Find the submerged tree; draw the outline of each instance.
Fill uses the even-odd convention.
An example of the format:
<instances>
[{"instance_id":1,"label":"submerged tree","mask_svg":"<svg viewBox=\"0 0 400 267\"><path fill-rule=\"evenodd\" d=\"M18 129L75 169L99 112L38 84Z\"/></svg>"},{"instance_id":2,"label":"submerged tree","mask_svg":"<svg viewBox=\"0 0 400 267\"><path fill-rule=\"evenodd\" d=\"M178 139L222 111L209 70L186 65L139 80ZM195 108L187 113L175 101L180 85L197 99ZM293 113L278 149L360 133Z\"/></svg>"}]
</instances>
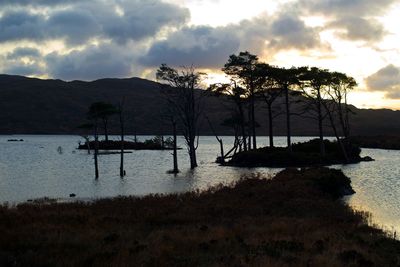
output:
<instances>
[{"instance_id":1,"label":"submerged tree","mask_svg":"<svg viewBox=\"0 0 400 267\"><path fill-rule=\"evenodd\" d=\"M174 114L179 121L186 143L190 160L190 167L193 169L198 166L196 156L196 152L198 145L198 140L199 122L202 111L201 94L195 90L200 88L200 83L204 74L198 72L192 67L185 67L181 70L174 69L165 64L162 64L157 71L156 75L157 79L165 82L170 86L164 86L163 91L167 101Z\"/></svg>"},{"instance_id":2,"label":"submerged tree","mask_svg":"<svg viewBox=\"0 0 400 267\"><path fill-rule=\"evenodd\" d=\"M103 110L101 107L102 107L101 102L96 102L92 104L91 104L89 108L89 110L87 114L87 118L92 122L93 128L93 132L95 144L94 149L94 154L95 174L95 178L97 179L99 178L98 161L99 142L98 137L98 128L99 122L101 118Z\"/></svg>"},{"instance_id":3,"label":"submerged tree","mask_svg":"<svg viewBox=\"0 0 400 267\"><path fill-rule=\"evenodd\" d=\"M116 110L118 114L119 118L120 128L120 137L121 141L120 154L120 177L123 178L126 174L124 167L124 145L125 129L124 102L125 102L123 98L122 100L118 105Z\"/></svg>"}]
</instances>

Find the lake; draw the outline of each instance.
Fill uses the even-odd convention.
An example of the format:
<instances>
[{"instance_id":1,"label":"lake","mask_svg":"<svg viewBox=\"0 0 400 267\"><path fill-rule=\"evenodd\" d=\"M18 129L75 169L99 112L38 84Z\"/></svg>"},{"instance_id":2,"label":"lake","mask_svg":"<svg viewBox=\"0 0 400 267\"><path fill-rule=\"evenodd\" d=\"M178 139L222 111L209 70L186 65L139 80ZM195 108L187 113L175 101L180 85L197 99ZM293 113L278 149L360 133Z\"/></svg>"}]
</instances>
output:
<instances>
[{"instance_id":1,"label":"lake","mask_svg":"<svg viewBox=\"0 0 400 267\"><path fill-rule=\"evenodd\" d=\"M198 159L199 167L192 171L189 167L189 162L184 143L183 138L179 138L178 145L184 149L178 151L178 161L181 172L177 175L167 174L168 170L172 169L172 160L171 151L134 151L130 154L125 154L125 168L127 175L123 180L119 176L119 155L99 155L99 163L100 179L94 180L94 174L93 155L76 149L79 141L84 142L80 136L40 135L14 135L10 136L2 135L0 139L0 203L14 204L33 199L46 197L64 200L69 199L69 194L74 193L79 200L85 200L122 195L133 195L140 196L148 194L181 192L199 189L204 189L222 183L233 183L246 174L259 173L265 176L272 176L282 169L274 168L247 168L225 167L218 166L214 161L219 154L219 145L214 136L201 136L198 151ZM370 156L377 161L348 165L338 165L333 167L342 169L345 174L351 178L353 187L357 193L345 199L353 207L373 213L373 222L386 229L400 232L400 151L373 149L362 149L362 156ZM223 137L225 151L229 150L233 142L233 137ZM275 137L276 146L286 146L286 137ZM259 147L267 144L267 137L258 137ZM311 137L293 137L293 142L306 141ZM7 142L8 139L24 139L24 142ZM150 136L139 136L139 141L151 138Z\"/></svg>"}]
</instances>

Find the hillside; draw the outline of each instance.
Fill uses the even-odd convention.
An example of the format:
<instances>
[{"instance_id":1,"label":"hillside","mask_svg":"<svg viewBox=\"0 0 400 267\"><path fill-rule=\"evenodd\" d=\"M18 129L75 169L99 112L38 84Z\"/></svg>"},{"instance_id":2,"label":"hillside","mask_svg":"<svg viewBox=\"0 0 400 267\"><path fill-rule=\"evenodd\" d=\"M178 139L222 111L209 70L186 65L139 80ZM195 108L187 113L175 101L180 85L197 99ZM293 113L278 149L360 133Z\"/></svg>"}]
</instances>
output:
<instances>
[{"instance_id":1,"label":"hillside","mask_svg":"<svg viewBox=\"0 0 400 267\"><path fill-rule=\"evenodd\" d=\"M128 113L127 131L132 134L135 129L138 134L155 134L169 131L169 124L162 124L163 102L160 85L155 82L138 78L118 79L103 79L90 82L77 81L67 82L59 80L43 80L18 76L0 75L0 134L63 134L80 133L76 127L84 121L88 106L95 101L105 101L116 103L125 97L127 115ZM360 109L353 107L354 114L352 120L352 133L362 135L387 134L395 135L400 133L400 111ZM219 134L231 134L230 129L220 125L223 120L230 116L223 99L211 96L204 99L206 108L205 113L209 116ZM300 117L293 117L293 135L316 135L316 126L314 122ZM258 133L264 136L267 132L266 126L267 122L266 110L259 102L256 116L259 124ZM275 133L279 135L285 135L285 121L283 116L277 118ZM212 134L205 119L202 124L201 134ZM116 123L111 121L111 128L116 129Z\"/></svg>"}]
</instances>

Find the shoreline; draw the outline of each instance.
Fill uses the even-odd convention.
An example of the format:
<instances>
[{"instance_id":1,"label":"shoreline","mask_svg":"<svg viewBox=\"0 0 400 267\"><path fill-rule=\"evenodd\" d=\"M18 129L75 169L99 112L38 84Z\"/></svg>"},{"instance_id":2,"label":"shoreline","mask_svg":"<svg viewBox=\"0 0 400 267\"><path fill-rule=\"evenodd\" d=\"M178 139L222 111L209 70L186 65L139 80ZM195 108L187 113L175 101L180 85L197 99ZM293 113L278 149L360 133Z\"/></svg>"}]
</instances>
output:
<instances>
[{"instance_id":1,"label":"shoreline","mask_svg":"<svg viewBox=\"0 0 400 267\"><path fill-rule=\"evenodd\" d=\"M89 203L79 202L68 203L38 204L23 203L14 208L0 207L0 264L17 262L17 266L28 262L30 266L46 265L109 265L114 266L134 263L138 265L190 265L203 266L212 264L222 266L230 265L307 266L341 266L345 265L366 266L386 266L399 264L400 242L388 237L384 231L368 226L367 213L353 210L340 199L349 189L350 181L341 171L325 168L287 169L277 174L273 179L267 180L254 175L229 186L221 185L208 190L166 195L153 195L141 197L124 197L97 200Z\"/></svg>"}]
</instances>

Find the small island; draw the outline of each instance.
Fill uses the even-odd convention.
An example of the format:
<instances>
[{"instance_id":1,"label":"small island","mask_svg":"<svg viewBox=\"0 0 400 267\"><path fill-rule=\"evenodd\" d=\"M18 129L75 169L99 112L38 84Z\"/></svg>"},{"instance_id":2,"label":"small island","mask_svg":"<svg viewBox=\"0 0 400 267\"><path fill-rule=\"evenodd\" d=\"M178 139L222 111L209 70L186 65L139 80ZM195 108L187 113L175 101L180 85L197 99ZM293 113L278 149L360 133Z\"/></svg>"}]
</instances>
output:
<instances>
[{"instance_id":1,"label":"small island","mask_svg":"<svg viewBox=\"0 0 400 267\"><path fill-rule=\"evenodd\" d=\"M360 157L361 150L359 146L348 143L346 146L346 156L343 155L343 151L337 141L324 140L324 156L321 156L320 149L320 139L314 139L307 142L292 144L292 151L289 151L287 147L265 147L254 150L244 151L234 154L228 162L223 163L221 164L227 166L250 167L295 167L318 166L324 166L338 164L345 164L358 163L362 161L372 161L371 157Z\"/></svg>"},{"instance_id":2,"label":"small island","mask_svg":"<svg viewBox=\"0 0 400 267\"><path fill-rule=\"evenodd\" d=\"M168 138L164 139L162 136L157 136L151 139L143 141L145 142L135 141L123 141L123 146L125 150L173 150L173 142L172 138ZM121 148L122 142L118 140L102 140L98 142L98 150L120 150ZM79 143L78 149L84 150L93 149L95 146L95 141L85 141L85 143ZM180 147L176 149L181 149Z\"/></svg>"}]
</instances>

